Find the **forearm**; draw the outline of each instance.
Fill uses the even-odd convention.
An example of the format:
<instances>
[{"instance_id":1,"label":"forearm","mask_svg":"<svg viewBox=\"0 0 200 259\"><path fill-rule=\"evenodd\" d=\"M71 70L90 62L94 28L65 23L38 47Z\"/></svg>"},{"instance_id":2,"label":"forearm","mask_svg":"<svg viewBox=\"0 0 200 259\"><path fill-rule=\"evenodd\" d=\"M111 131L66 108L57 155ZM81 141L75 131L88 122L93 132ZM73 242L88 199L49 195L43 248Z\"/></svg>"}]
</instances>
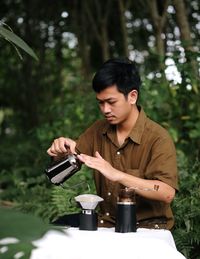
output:
<instances>
[{"instance_id":1,"label":"forearm","mask_svg":"<svg viewBox=\"0 0 200 259\"><path fill-rule=\"evenodd\" d=\"M89 156L84 154L78 155L78 157L85 165L89 167L97 170L102 174L108 179L113 182L117 182L127 187L132 187L136 188L136 193L148 199L157 200L162 201L166 203L170 203L173 199L175 194L175 189L170 186L167 184L158 180L151 180L139 178L134 176L118 170L111 166L112 165L102 158L98 152L96 152L94 157ZM157 191L153 189L155 185L158 185L159 187ZM150 190L146 191L145 189L152 189L152 191Z\"/></svg>"},{"instance_id":2,"label":"forearm","mask_svg":"<svg viewBox=\"0 0 200 259\"><path fill-rule=\"evenodd\" d=\"M166 203L170 203L173 199L175 194L175 189L163 182L158 180L154 180L142 179L122 172L117 170L116 175L116 182L117 182L127 187L133 187L138 195L142 196L148 199L157 200L162 201ZM155 186L159 186L156 190Z\"/></svg>"}]
</instances>

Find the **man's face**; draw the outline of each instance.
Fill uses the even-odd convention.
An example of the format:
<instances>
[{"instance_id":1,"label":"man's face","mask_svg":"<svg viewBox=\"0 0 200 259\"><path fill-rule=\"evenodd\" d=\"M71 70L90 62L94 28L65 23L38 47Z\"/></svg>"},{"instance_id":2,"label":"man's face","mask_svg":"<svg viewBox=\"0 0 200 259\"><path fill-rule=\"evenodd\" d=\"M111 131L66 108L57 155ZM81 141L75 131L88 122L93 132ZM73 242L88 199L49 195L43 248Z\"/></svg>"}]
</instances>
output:
<instances>
[{"instance_id":1,"label":"man's face","mask_svg":"<svg viewBox=\"0 0 200 259\"><path fill-rule=\"evenodd\" d=\"M127 120L130 115L132 108L133 102L133 98L131 93L130 92L126 98L123 93L119 92L116 86L114 85L109 87L108 87L99 93L96 94L96 98L99 103L99 106L102 113L110 124L118 124L122 123ZM137 98L136 96L135 99Z\"/></svg>"}]
</instances>

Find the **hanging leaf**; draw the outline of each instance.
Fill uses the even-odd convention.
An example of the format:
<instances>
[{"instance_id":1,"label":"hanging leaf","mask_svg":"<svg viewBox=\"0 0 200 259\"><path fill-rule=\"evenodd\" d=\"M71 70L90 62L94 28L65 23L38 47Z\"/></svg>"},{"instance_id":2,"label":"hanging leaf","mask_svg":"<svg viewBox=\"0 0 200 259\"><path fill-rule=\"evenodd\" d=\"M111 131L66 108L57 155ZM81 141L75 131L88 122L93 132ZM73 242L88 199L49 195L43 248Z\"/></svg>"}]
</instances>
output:
<instances>
[{"instance_id":1,"label":"hanging leaf","mask_svg":"<svg viewBox=\"0 0 200 259\"><path fill-rule=\"evenodd\" d=\"M11 31L5 28L1 25L0 26L0 35L2 35L4 39L21 48L22 49L31 56L35 59L38 60L38 58L32 49L19 37L14 33Z\"/></svg>"}]
</instances>

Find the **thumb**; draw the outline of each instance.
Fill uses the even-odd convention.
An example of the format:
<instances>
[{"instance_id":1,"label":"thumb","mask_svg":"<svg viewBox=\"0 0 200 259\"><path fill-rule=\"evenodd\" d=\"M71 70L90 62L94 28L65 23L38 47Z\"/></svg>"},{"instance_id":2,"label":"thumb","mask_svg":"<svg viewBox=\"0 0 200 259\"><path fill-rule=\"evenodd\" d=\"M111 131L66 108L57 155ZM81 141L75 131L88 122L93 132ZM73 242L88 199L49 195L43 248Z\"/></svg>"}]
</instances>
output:
<instances>
[{"instance_id":1,"label":"thumb","mask_svg":"<svg viewBox=\"0 0 200 259\"><path fill-rule=\"evenodd\" d=\"M103 159L101 155L100 155L98 151L95 152L95 157L98 158L99 158Z\"/></svg>"}]
</instances>

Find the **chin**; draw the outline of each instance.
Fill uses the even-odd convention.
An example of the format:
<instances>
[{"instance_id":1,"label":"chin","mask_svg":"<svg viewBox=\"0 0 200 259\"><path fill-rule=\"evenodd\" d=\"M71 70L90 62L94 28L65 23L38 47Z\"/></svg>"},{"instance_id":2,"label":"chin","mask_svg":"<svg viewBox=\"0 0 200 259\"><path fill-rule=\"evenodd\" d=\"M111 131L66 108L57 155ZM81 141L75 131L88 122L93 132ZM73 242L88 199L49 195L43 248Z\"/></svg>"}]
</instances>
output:
<instances>
[{"instance_id":1,"label":"chin","mask_svg":"<svg viewBox=\"0 0 200 259\"><path fill-rule=\"evenodd\" d=\"M109 121L108 119L108 123L112 125L115 125L119 123L117 120L111 120Z\"/></svg>"},{"instance_id":2,"label":"chin","mask_svg":"<svg viewBox=\"0 0 200 259\"><path fill-rule=\"evenodd\" d=\"M107 122L111 125L117 125L119 123L115 122Z\"/></svg>"}]
</instances>

